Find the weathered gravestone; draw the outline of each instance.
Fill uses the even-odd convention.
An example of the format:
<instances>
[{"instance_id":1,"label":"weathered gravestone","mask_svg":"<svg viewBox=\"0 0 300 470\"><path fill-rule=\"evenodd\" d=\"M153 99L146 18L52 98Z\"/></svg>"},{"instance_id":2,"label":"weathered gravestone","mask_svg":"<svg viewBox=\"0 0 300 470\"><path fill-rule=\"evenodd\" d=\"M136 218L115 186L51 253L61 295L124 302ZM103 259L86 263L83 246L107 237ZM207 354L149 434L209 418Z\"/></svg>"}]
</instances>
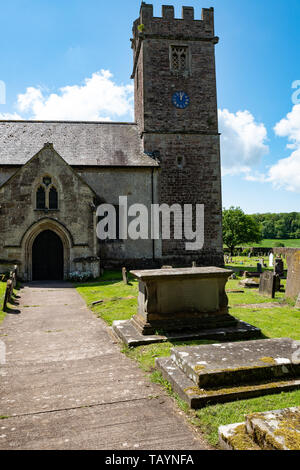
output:
<instances>
[{"instance_id":1,"label":"weathered gravestone","mask_svg":"<svg viewBox=\"0 0 300 470\"><path fill-rule=\"evenodd\" d=\"M274 265L274 257L273 253L270 253L269 258L269 267L273 267Z\"/></svg>"},{"instance_id":2,"label":"weathered gravestone","mask_svg":"<svg viewBox=\"0 0 300 470\"><path fill-rule=\"evenodd\" d=\"M286 297L289 298L294 298L298 296L300 292L300 251L296 251L291 257L289 261L288 267L288 271L286 287Z\"/></svg>"},{"instance_id":3,"label":"weathered gravestone","mask_svg":"<svg viewBox=\"0 0 300 470\"><path fill-rule=\"evenodd\" d=\"M273 339L254 340L243 342L221 343L206 345L176 347L171 349L171 356L156 358L156 367L161 371L164 378L170 382L174 391L193 408L200 408L210 403L231 401L296 389L300 389L300 361L297 353L300 347L300 342L287 338L277 338Z\"/></svg>"},{"instance_id":4,"label":"weathered gravestone","mask_svg":"<svg viewBox=\"0 0 300 470\"><path fill-rule=\"evenodd\" d=\"M279 275L280 277L284 277L284 264L282 259L280 258L276 258L275 260L274 273Z\"/></svg>"},{"instance_id":5,"label":"weathered gravestone","mask_svg":"<svg viewBox=\"0 0 300 470\"><path fill-rule=\"evenodd\" d=\"M122 270L122 276L124 284L126 284L127 286L128 282L128 277L126 267L123 267Z\"/></svg>"},{"instance_id":6,"label":"weathered gravestone","mask_svg":"<svg viewBox=\"0 0 300 470\"><path fill-rule=\"evenodd\" d=\"M276 285L276 276L273 272L267 271L266 271L260 276L259 294L268 297L273 298L275 297Z\"/></svg>"},{"instance_id":7,"label":"weathered gravestone","mask_svg":"<svg viewBox=\"0 0 300 470\"><path fill-rule=\"evenodd\" d=\"M257 271L258 273L262 273L263 271L262 270L262 266L261 262L258 262L257 265Z\"/></svg>"},{"instance_id":8,"label":"weathered gravestone","mask_svg":"<svg viewBox=\"0 0 300 470\"><path fill-rule=\"evenodd\" d=\"M249 414L243 423L238 423L221 426L219 428L219 440L221 448L227 450L300 450L300 407L292 407L278 410Z\"/></svg>"}]
</instances>

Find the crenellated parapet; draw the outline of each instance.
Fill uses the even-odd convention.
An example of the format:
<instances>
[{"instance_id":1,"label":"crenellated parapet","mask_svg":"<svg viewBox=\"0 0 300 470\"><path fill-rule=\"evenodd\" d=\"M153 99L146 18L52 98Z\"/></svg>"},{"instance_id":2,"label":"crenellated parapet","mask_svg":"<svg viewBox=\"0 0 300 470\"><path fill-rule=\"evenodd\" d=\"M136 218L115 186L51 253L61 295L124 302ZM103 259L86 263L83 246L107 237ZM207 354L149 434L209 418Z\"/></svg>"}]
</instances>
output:
<instances>
[{"instance_id":1,"label":"crenellated parapet","mask_svg":"<svg viewBox=\"0 0 300 470\"><path fill-rule=\"evenodd\" d=\"M139 18L134 22L133 33L135 39L138 36L160 35L167 36L172 30L172 35L193 38L200 40L210 40L214 39L214 8L202 8L202 19L195 19L194 14L194 8L192 7L183 6L181 18L175 18L174 10L174 6L168 5L162 5L162 17L157 17L153 16L153 4L148 4L143 2L141 5Z\"/></svg>"}]
</instances>

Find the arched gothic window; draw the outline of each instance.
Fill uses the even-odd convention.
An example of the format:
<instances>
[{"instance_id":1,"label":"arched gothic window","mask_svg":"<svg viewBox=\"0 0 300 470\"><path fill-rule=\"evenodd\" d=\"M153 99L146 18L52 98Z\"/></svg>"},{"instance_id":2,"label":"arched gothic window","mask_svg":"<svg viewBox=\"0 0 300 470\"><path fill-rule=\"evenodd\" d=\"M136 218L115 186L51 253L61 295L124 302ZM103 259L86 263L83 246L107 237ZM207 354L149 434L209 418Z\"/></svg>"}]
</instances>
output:
<instances>
[{"instance_id":1,"label":"arched gothic window","mask_svg":"<svg viewBox=\"0 0 300 470\"><path fill-rule=\"evenodd\" d=\"M49 209L58 209L58 194L56 188L53 186L52 186L49 191Z\"/></svg>"},{"instance_id":2,"label":"arched gothic window","mask_svg":"<svg viewBox=\"0 0 300 470\"><path fill-rule=\"evenodd\" d=\"M43 177L42 181L36 192L36 209L41 210L58 210L58 192L56 188L51 184L52 180L50 176L45 176L47 177Z\"/></svg>"},{"instance_id":3,"label":"arched gothic window","mask_svg":"<svg viewBox=\"0 0 300 470\"><path fill-rule=\"evenodd\" d=\"M46 193L44 187L40 186L37 191L36 196L36 208L39 209L45 209L46 207Z\"/></svg>"}]
</instances>

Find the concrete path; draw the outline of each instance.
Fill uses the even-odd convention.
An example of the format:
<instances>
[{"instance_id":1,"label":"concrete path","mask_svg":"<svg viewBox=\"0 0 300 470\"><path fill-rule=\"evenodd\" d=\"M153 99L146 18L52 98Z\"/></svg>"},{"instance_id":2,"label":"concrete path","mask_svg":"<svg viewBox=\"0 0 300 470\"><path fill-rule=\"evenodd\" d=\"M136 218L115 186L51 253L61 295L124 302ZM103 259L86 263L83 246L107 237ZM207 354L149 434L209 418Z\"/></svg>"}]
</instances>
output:
<instances>
[{"instance_id":1,"label":"concrete path","mask_svg":"<svg viewBox=\"0 0 300 470\"><path fill-rule=\"evenodd\" d=\"M84 301L74 288L68 283L30 283L21 290L16 311L9 313L0 327L0 339L6 343L6 364L0 366L0 416L10 417L0 420L0 449L56 449L157 450L162 449L193 450L209 448L187 423L184 414L179 412L174 403L159 386L150 382L136 364L120 352L120 348L111 335L109 328L88 309Z\"/></svg>"}]
</instances>

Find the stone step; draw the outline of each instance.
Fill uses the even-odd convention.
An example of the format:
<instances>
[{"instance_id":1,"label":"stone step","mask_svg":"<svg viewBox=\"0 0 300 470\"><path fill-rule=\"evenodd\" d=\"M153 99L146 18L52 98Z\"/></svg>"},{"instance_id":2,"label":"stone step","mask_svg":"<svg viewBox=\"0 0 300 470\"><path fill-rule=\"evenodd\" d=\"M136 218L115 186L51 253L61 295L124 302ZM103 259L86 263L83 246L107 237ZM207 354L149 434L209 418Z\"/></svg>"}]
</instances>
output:
<instances>
[{"instance_id":1,"label":"stone step","mask_svg":"<svg viewBox=\"0 0 300 470\"><path fill-rule=\"evenodd\" d=\"M263 449L268 450L300 450L300 407L294 407L285 409L253 414L246 417L246 427L247 433L252 439L256 443Z\"/></svg>"},{"instance_id":2,"label":"stone step","mask_svg":"<svg viewBox=\"0 0 300 470\"><path fill-rule=\"evenodd\" d=\"M221 449L230 450L300 450L300 407L295 407L285 409L252 414L247 416L245 422L232 424L219 427L219 441Z\"/></svg>"},{"instance_id":3,"label":"stone step","mask_svg":"<svg viewBox=\"0 0 300 470\"><path fill-rule=\"evenodd\" d=\"M163 376L171 385L173 390L193 409L198 409L214 403L224 403L240 399L244 399L290 391L300 388L300 378L295 380L291 380L273 381L253 384L244 386L240 385L206 389L197 387L193 381L184 373L170 357L156 358L156 366Z\"/></svg>"},{"instance_id":4,"label":"stone step","mask_svg":"<svg viewBox=\"0 0 300 470\"><path fill-rule=\"evenodd\" d=\"M241 342L181 347L171 349L171 359L197 387L207 389L212 388L242 385L256 383L264 381L276 381L300 378L300 362L298 358L300 350L300 342L287 338L278 338L274 339L270 339Z\"/></svg>"},{"instance_id":5,"label":"stone step","mask_svg":"<svg viewBox=\"0 0 300 470\"><path fill-rule=\"evenodd\" d=\"M136 347L141 345L145 345L153 343L159 343L169 341L185 341L198 340L231 341L261 337L260 329L239 320L235 326L210 329L190 330L180 332L169 332L165 335L157 334L150 335L142 334L139 327L136 326L136 322L133 318L129 320L114 321L112 327L113 331L117 337L129 347Z\"/></svg>"}]
</instances>

